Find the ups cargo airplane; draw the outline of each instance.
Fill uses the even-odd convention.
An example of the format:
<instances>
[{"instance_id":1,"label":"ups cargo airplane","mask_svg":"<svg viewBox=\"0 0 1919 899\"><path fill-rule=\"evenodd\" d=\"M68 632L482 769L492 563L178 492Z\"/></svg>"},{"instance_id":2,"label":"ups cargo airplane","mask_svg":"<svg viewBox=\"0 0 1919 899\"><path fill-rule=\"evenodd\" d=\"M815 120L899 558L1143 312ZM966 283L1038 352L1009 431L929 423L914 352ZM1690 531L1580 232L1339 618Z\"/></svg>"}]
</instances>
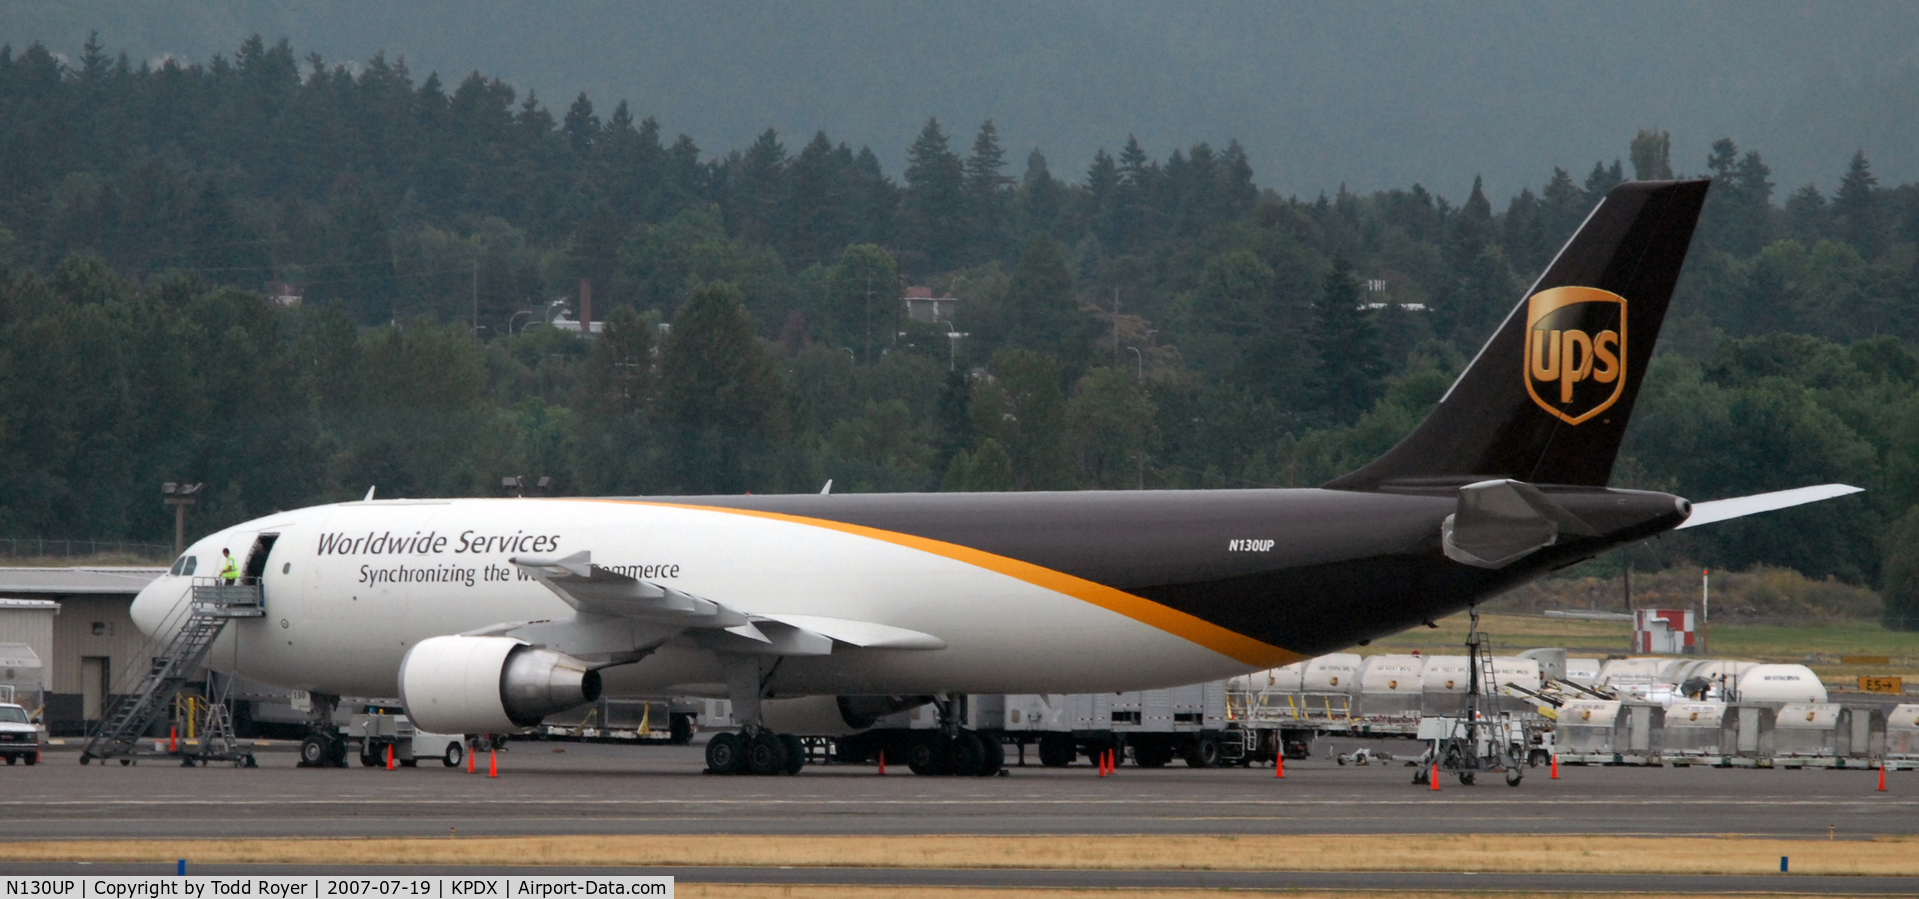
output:
<instances>
[{"instance_id":1,"label":"ups cargo airplane","mask_svg":"<svg viewBox=\"0 0 1919 899\"><path fill-rule=\"evenodd\" d=\"M245 574L258 579L267 616L233 621L209 655L212 669L323 696L399 696L417 726L436 733L507 734L607 694L729 696L743 729L713 738L707 762L720 772L797 770L790 734L844 734L945 693L1126 691L1195 683L1285 664L1426 623L1611 548L1676 529L1855 492L1841 484L1697 504L1663 493L1607 487L1709 181L1626 182L1597 207L1419 427L1378 460L1315 489L630 498L401 499L339 503L267 516L205 537L137 597L131 614L145 633L163 639L181 625L194 575L217 571L222 548L246 554Z\"/></svg>"}]
</instances>

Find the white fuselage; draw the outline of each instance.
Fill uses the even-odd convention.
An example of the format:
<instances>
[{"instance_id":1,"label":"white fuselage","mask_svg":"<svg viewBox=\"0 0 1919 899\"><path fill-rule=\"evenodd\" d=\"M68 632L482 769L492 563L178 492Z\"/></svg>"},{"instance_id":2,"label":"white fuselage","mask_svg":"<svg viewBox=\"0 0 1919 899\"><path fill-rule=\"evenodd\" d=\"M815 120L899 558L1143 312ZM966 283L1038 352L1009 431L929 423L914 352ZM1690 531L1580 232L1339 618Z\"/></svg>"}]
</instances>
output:
<instances>
[{"instance_id":1,"label":"white fuselage","mask_svg":"<svg viewBox=\"0 0 1919 899\"><path fill-rule=\"evenodd\" d=\"M353 502L272 515L209 535L187 549L201 579L219 573L222 547L244 561L261 535L276 535L260 575L266 616L232 621L210 652L211 669L286 688L353 696L394 697L401 658L418 641L512 622L569 617L572 607L507 561L518 554L554 557L590 550L593 564L759 615L803 615L874 623L932 635L946 645L937 651L836 647L830 655L783 659L775 686L781 695L967 692L1082 692L1163 687L1225 677L1260 667L1005 570L848 529L785 517L626 500L556 499L458 499ZM603 670L608 695L725 694L714 653L674 640L639 662ZM193 577L170 573L143 590L131 610L136 624L149 635L166 635L184 618Z\"/></svg>"}]
</instances>

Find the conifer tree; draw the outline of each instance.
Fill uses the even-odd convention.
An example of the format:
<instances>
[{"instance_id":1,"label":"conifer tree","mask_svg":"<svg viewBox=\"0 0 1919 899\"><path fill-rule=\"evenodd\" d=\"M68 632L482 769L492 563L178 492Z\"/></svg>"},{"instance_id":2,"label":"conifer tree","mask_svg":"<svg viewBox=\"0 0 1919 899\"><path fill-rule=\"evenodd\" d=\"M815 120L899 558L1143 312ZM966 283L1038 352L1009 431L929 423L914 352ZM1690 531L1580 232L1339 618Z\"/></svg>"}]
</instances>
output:
<instances>
[{"instance_id":1,"label":"conifer tree","mask_svg":"<svg viewBox=\"0 0 1919 899\"><path fill-rule=\"evenodd\" d=\"M1115 228L1116 212L1119 199L1120 175L1114 160L1102 147L1097 150L1088 170L1087 181L1087 208L1084 217L1092 224L1095 235L1113 251L1120 250L1119 233Z\"/></svg>"},{"instance_id":2,"label":"conifer tree","mask_svg":"<svg viewBox=\"0 0 1919 899\"><path fill-rule=\"evenodd\" d=\"M1584 196L1565 169L1554 167L1552 176L1542 190L1541 198L1544 227L1549 247L1554 251L1569 238L1585 214Z\"/></svg>"},{"instance_id":3,"label":"conifer tree","mask_svg":"<svg viewBox=\"0 0 1919 899\"><path fill-rule=\"evenodd\" d=\"M964 209L965 174L961 161L951 150L936 118L929 118L909 150L903 201L911 245L919 251L933 270L946 270L954 267L958 246L957 236Z\"/></svg>"},{"instance_id":4,"label":"conifer tree","mask_svg":"<svg viewBox=\"0 0 1919 899\"><path fill-rule=\"evenodd\" d=\"M1005 226L1012 179L1004 174L1004 153L998 142L996 128L992 119L983 123L973 144L971 154L964 164L964 183L967 230L970 244L963 256L973 261L999 257Z\"/></svg>"},{"instance_id":5,"label":"conifer tree","mask_svg":"<svg viewBox=\"0 0 1919 899\"><path fill-rule=\"evenodd\" d=\"M1875 258L1881 249L1883 228L1883 216L1874 189L1878 183L1861 148L1855 152L1848 165L1848 169L1832 202L1831 210L1839 230L1839 236L1850 244L1863 256L1869 259Z\"/></svg>"},{"instance_id":6,"label":"conifer tree","mask_svg":"<svg viewBox=\"0 0 1919 899\"><path fill-rule=\"evenodd\" d=\"M592 104L585 93L581 92L565 114L562 127L568 145L577 156L588 157L592 152L601 132L601 122L594 113Z\"/></svg>"},{"instance_id":7,"label":"conifer tree","mask_svg":"<svg viewBox=\"0 0 1919 899\"><path fill-rule=\"evenodd\" d=\"M1616 159L1609 170L1602 163L1596 162L1584 185L1587 211L1596 206L1612 188L1625 180L1620 161Z\"/></svg>"},{"instance_id":8,"label":"conifer tree","mask_svg":"<svg viewBox=\"0 0 1919 899\"><path fill-rule=\"evenodd\" d=\"M1362 292L1348 260L1339 256L1321 283L1321 295L1313 307L1313 325L1309 341L1316 359L1312 377L1312 391L1319 409L1334 421L1349 421L1366 411L1379 396L1382 378L1388 369L1377 328L1370 311L1362 308Z\"/></svg>"},{"instance_id":9,"label":"conifer tree","mask_svg":"<svg viewBox=\"0 0 1919 899\"><path fill-rule=\"evenodd\" d=\"M1045 157L1036 146L1029 155L1019 190L1021 206L1022 232L1056 234L1062 226L1061 217L1065 209L1066 187L1051 175Z\"/></svg>"}]
</instances>

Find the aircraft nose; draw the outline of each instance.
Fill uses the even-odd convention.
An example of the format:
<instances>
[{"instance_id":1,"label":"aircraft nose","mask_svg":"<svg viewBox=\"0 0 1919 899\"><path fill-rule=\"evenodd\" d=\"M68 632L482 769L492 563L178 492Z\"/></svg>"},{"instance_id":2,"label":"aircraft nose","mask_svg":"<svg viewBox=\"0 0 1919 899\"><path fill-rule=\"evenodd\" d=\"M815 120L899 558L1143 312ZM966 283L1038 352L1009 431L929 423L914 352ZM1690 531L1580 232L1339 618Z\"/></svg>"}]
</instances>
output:
<instances>
[{"instance_id":1,"label":"aircraft nose","mask_svg":"<svg viewBox=\"0 0 1919 899\"><path fill-rule=\"evenodd\" d=\"M137 628L149 638L159 640L170 636L170 630L178 628L180 615L173 614L186 602L190 582L188 578L163 575L150 583L137 594L129 609L129 614Z\"/></svg>"}]
</instances>

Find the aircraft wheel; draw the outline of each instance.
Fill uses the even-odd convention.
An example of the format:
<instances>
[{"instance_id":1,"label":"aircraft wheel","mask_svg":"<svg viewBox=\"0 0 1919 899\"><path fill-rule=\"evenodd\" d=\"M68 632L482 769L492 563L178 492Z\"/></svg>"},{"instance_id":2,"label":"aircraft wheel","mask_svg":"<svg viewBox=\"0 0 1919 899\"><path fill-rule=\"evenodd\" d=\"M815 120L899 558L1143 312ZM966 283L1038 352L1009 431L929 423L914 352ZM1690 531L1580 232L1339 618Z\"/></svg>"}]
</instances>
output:
<instances>
[{"instance_id":1,"label":"aircraft wheel","mask_svg":"<svg viewBox=\"0 0 1919 899\"><path fill-rule=\"evenodd\" d=\"M741 735L729 732L717 734L710 740L706 748L706 760L709 770L716 774L730 775L741 773L745 770L745 742Z\"/></svg>"},{"instance_id":2,"label":"aircraft wheel","mask_svg":"<svg viewBox=\"0 0 1919 899\"><path fill-rule=\"evenodd\" d=\"M691 742L694 734L694 717L686 714L671 714L669 721L670 743L674 745L684 745Z\"/></svg>"},{"instance_id":3,"label":"aircraft wheel","mask_svg":"<svg viewBox=\"0 0 1919 899\"><path fill-rule=\"evenodd\" d=\"M1470 786L1474 785L1476 778L1475 773L1470 771L1462 771L1458 773L1458 781L1463 786Z\"/></svg>"},{"instance_id":4,"label":"aircraft wheel","mask_svg":"<svg viewBox=\"0 0 1919 899\"><path fill-rule=\"evenodd\" d=\"M1186 763L1192 768L1210 768L1218 765L1220 758L1220 748L1216 739L1208 736L1201 736L1189 747L1185 756Z\"/></svg>"},{"instance_id":5,"label":"aircraft wheel","mask_svg":"<svg viewBox=\"0 0 1919 899\"><path fill-rule=\"evenodd\" d=\"M319 735L310 735L302 741L299 752L300 757L299 765L303 767L325 767L329 756L327 740Z\"/></svg>"},{"instance_id":6,"label":"aircraft wheel","mask_svg":"<svg viewBox=\"0 0 1919 899\"><path fill-rule=\"evenodd\" d=\"M1068 734L1056 733L1046 733L1040 737L1038 747L1039 758L1043 766L1057 768L1071 766L1076 754L1073 738Z\"/></svg>"},{"instance_id":7,"label":"aircraft wheel","mask_svg":"<svg viewBox=\"0 0 1919 899\"><path fill-rule=\"evenodd\" d=\"M334 737L325 737L327 748L327 766L341 768L346 767L347 745L345 741Z\"/></svg>"},{"instance_id":8,"label":"aircraft wheel","mask_svg":"<svg viewBox=\"0 0 1919 899\"><path fill-rule=\"evenodd\" d=\"M359 758L360 764L364 767L377 767L383 765L383 760L374 747L370 745L366 745L359 754Z\"/></svg>"},{"instance_id":9,"label":"aircraft wheel","mask_svg":"<svg viewBox=\"0 0 1919 899\"><path fill-rule=\"evenodd\" d=\"M969 731L963 731L945 741L944 773L961 776L979 776L984 766L984 750L978 735Z\"/></svg>"},{"instance_id":10,"label":"aircraft wheel","mask_svg":"<svg viewBox=\"0 0 1919 899\"><path fill-rule=\"evenodd\" d=\"M908 767L916 775L928 776L940 773L939 766L941 744L938 735L929 734L913 740L909 746L907 756Z\"/></svg>"},{"instance_id":11,"label":"aircraft wheel","mask_svg":"<svg viewBox=\"0 0 1919 899\"><path fill-rule=\"evenodd\" d=\"M1430 780L1429 768L1422 766L1415 769L1412 781L1413 785L1420 786L1424 786L1428 784Z\"/></svg>"},{"instance_id":12,"label":"aircraft wheel","mask_svg":"<svg viewBox=\"0 0 1919 899\"><path fill-rule=\"evenodd\" d=\"M785 749L785 762L784 773L788 775L796 775L807 765L807 755L806 748L803 742L798 736L790 734L779 735Z\"/></svg>"},{"instance_id":13,"label":"aircraft wheel","mask_svg":"<svg viewBox=\"0 0 1919 899\"><path fill-rule=\"evenodd\" d=\"M464 759L465 752L463 744L459 742L449 742L444 751L442 758L443 766L450 768L457 768Z\"/></svg>"},{"instance_id":14,"label":"aircraft wheel","mask_svg":"<svg viewBox=\"0 0 1919 899\"><path fill-rule=\"evenodd\" d=\"M1005 747L997 738L983 735L980 738L983 754L983 764L980 772L981 776L995 776L1005 769Z\"/></svg>"},{"instance_id":15,"label":"aircraft wheel","mask_svg":"<svg viewBox=\"0 0 1919 899\"><path fill-rule=\"evenodd\" d=\"M1505 776L1506 784L1510 787L1518 787L1523 779L1523 771L1517 767L1508 769Z\"/></svg>"},{"instance_id":16,"label":"aircraft wheel","mask_svg":"<svg viewBox=\"0 0 1919 899\"><path fill-rule=\"evenodd\" d=\"M748 773L759 776L765 776L783 773L786 766L786 746L778 734L767 731L762 731L748 740L745 750L745 760Z\"/></svg>"},{"instance_id":17,"label":"aircraft wheel","mask_svg":"<svg viewBox=\"0 0 1919 899\"><path fill-rule=\"evenodd\" d=\"M80 763L84 766L90 765L93 757L88 753L83 752L80 758Z\"/></svg>"},{"instance_id":18,"label":"aircraft wheel","mask_svg":"<svg viewBox=\"0 0 1919 899\"><path fill-rule=\"evenodd\" d=\"M133 763L133 759L129 758L123 758L119 760L122 766L131 766Z\"/></svg>"}]
</instances>

